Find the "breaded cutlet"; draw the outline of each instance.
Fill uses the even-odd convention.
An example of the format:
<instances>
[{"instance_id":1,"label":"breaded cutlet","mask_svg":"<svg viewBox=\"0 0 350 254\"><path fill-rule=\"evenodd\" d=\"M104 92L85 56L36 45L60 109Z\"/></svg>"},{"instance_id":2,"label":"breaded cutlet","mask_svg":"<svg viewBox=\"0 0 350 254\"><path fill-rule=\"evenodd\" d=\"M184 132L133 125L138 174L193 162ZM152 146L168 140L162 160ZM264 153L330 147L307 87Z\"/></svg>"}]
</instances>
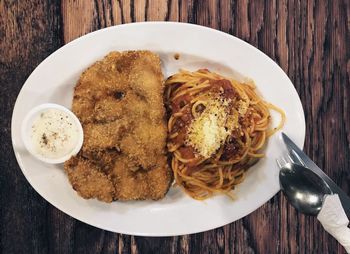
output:
<instances>
[{"instance_id":1,"label":"breaded cutlet","mask_svg":"<svg viewBox=\"0 0 350 254\"><path fill-rule=\"evenodd\" d=\"M84 198L95 198L107 202L115 200L136 200L151 199L155 200L163 198L167 192L173 180L172 172L167 162L166 149L167 130L163 100L163 77L160 66L160 60L157 55L149 51L126 51L124 52L111 52L102 60L97 62L88 68L81 76L75 88L72 109L82 123L84 131L84 143L80 153L65 163L65 170L74 189Z\"/></svg>"}]
</instances>

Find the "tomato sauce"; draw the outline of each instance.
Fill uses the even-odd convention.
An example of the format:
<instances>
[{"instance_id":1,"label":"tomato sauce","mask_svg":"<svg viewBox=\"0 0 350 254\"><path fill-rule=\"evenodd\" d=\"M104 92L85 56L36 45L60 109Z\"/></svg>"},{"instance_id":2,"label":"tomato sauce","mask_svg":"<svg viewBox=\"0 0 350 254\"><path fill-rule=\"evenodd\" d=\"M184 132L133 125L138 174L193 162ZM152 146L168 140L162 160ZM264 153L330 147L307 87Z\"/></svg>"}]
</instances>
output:
<instances>
[{"instance_id":1,"label":"tomato sauce","mask_svg":"<svg viewBox=\"0 0 350 254\"><path fill-rule=\"evenodd\" d=\"M185 159L192 159L196 157L195 154L196 154L195 149L191 146L187 146L184 144L186 139L187 133L187 128L191 122L194 118L191 111L191 100L194 98L188 94L177 97L171 104L172 108L172 114L178 113L181 109L183 115L176 118L172 131L172 133L179 133L173 140L176 144L181 144L179 151L181 153L181 157ZM232 86L229 80L221 79L223 80L214 80L210 81L210 86L204 89L202 92L217 94L219 94L225 99L232 99L238 96L238 94ZM239 144L231 137L230 141L225 143L224 151L221 157L222 160L229 160L236 154L239 149ZM187 173L191 174L199 170L195 165L199 158L193 162L187 164L188 168Z\"/></svg>"}]
</instances>

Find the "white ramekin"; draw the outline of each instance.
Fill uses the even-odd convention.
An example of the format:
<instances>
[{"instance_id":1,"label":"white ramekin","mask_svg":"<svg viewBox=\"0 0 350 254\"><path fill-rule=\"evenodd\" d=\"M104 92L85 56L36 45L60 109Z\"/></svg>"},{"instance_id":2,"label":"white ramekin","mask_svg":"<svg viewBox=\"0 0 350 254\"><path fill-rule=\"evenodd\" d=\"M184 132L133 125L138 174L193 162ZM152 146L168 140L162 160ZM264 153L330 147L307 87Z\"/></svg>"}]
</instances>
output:
<instances>
[{"instance_id":1,"label":"white ramekin","mask_svg":"<svg viewBox=\"0 0 350 254\"><path fill-rule=\"evenodd\" d=\"M66 161L79 152L82 146L84 137L83 133L83 129L81 124L79 120L73 112L63 106L56 104L50 103L46 103L37 106L31 109L25 117L22 123L21 130L22 139L26 148L29 152L32 155L36 158L42 161L47 163L54 164L62 163ZM48 109L55 109L60 110L68 114L72 118L78 129L78 141L75 148L71 152L67 154L62 157L53 159L47 158L37 153L34 148L32 143L31 136L31 129L33 125L33 121L35 120L37 116Z\"/></svg>"}]
</instances>

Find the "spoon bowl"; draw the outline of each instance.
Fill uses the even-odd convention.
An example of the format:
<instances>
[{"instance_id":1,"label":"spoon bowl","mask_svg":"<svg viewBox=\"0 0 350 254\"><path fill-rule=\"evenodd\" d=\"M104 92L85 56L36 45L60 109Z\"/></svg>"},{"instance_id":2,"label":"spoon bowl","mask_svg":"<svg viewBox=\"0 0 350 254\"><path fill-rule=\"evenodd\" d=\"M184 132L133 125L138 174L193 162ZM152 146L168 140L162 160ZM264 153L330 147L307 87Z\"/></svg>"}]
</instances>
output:
<instances>
[{"instance_id":1,"label":"spoon bowl","mask_svg":"<svg viewBox=\"0 0 350 254\"><path fill-rule=\"evenodd\" d=\"M309 169L297 164L291 163L286 163L281 169L279 175L280 183L282 190L291 204L299 211L305 214L310 215L316 216L319 212L321 210L325 195L328 194L333 194L330 188L326 182L320 177Z\"/></svg>"}]
</instances>

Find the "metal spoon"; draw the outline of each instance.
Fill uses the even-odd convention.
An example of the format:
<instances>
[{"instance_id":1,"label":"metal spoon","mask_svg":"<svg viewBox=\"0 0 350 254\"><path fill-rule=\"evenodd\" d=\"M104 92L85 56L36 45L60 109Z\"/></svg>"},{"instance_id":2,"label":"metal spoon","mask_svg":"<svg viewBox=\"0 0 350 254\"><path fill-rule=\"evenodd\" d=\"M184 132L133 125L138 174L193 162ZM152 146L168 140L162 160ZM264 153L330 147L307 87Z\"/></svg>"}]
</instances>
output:
<instances>
[{"instance_id":1,"label":"metal spoon","mask_svg":"<svg viewBox=\"0 0 350 254\"><path fill-rule=\"evenodd\" d=\"M296 164L288 162L282 166L279 175L280 182L282 190L291 204L299 211L305 214L312 215L316 216L319 212L321 210L325 195L328 194L333 194L330 188L326 182L316 174L307 168L303 166Z\"/></svg>"}]
</instances>

